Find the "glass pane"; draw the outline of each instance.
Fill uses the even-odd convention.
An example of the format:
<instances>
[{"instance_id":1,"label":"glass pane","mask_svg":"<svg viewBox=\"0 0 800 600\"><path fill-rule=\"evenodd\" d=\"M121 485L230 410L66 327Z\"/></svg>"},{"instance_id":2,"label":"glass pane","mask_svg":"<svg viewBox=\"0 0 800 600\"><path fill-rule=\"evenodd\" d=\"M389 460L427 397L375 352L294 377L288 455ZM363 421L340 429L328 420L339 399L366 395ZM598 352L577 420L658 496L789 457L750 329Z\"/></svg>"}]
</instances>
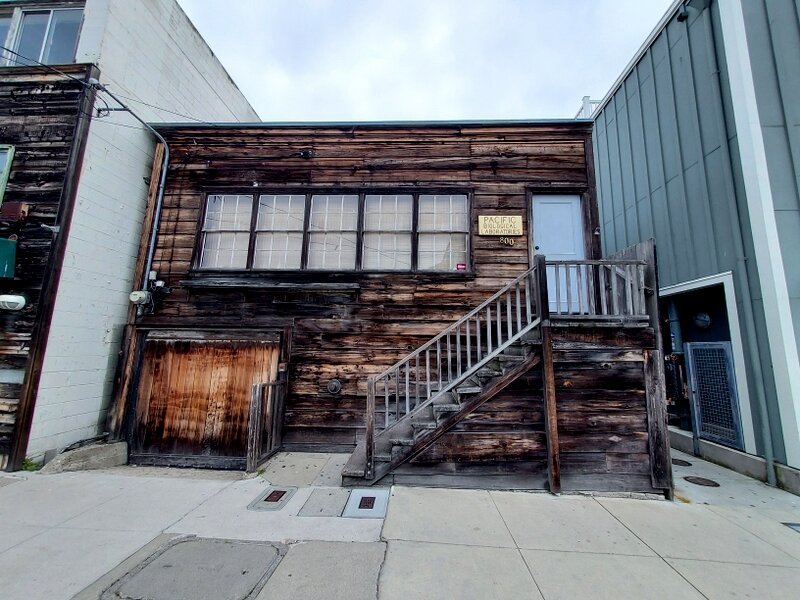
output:
<instances>
[{"instance_id":1,"label":"glass pane","mask_svg":"<svg viewBox=\"0 0 800 600\"><path fill-rule=\"evenodd\" d=\"M11 20L10 16L6 17L0 17L0 45L6 47L10 47L9 43L6 43L9 31Z\"/></svg>"},{"instance_id":2,"label":"glass pane","mask_svg":"<svg viewBox=\"0 0 800 600\"><path fill-rule=\"evenodd\" d=\"M246 268L249 240L249 233L207 233L204 238L200 264L200 268L235 269L241 269Z\"/></svg>"},{"instance_id":3,"label":"glass pane","mask_svg":"<svg viewBox=\"0 0 800 600\"><path fill-rule=\"evenodd\" d=\"M411 231L412 227L413 200L411 195L365 195L365 230L382 231Z\"/></svg>"},{"instance_id":4,"label":"glass pane","mask_svg":"<svg viewBox=\"0 0 800 600\"><path fill-rule=\"evenodd\" d=\"M469 231L468 201L466 195L420 195L419 202L419 231Z\"/></svg>"},{"instance_id":5,"label":"glass pane","mask_svg":"<svg viewBox=\"0 0 800 600\"><path fill-rule=\"evenodd\" d=\"M356 241L357 237L355 233L310 233L309 240L308 269L335 270L354 270L356 259Z\"/></svg>"},{"instance_id":6,"label":"glass pane","mask_svg":"<svg viewBox=\"0 0 800 600\"><path fill-rule=\"evenodd\" d=\"M310 231L355 231L358 223L358 195L313 195L311 202Z\"/></svg>"},{"instance_id":7,"label":"glass pane","mask_svg":"<svg viewBox=\"0 0 800 600\"><path fill-rule=\"evenodd\" d=\"M302 252L303 234L296 232L287 233L280 232L276 233L258 233L256 237L253 265L253 269L300 269Z\"/></svg>"},{"instance_id":8,"label":"glass pane","mask_svg":"<svg viewBox=\"0 0 800 600\"><path fill-rule=\"evenodd\" d=\"M221 230L229 230L248 231L250 227L253 197L245 195L209 195L207 202L207 208L204 225L204 230L208 231Z\"/></svg>"},{"instance_id":9,"label":"glass pane","mask_svg":"<svg viewBox=\"0 0 800 600\"><path fill-rule=\"evenodd\" d=\"M363 237L363 250L362 265L364 270L411 270L411 247L412 237L410 233L395 234L391 233L365 233Z\"/></svg>"},{"instance_id":10,"label":"glass pane","mask_svg":"<svg viewBox=\"0 0 800 600\"><path fill-rule=\"evenodd\" d=\"M468 236L464 234L450 234L437 233L433 234L419 234L418 264L419 270L438 271L467 271L467 248Z\"/></svg>"},{"instance_id":11,"label":"glass pane","mask_svg":"<svg viewBox=\"0 0 800 600\"><path fill-rule=\"evenodd\" d=\"M44 11L42 12L25 12L22 18L16 51L21 55L35 61L39 61L49 19L50 11ZM24 64L35 64L35 62L27 61L19 56L12 57Z\"/></svg>"},{"instance_id":12,"label":"glass pane","mask_svg":"<svg viewBox=\"0 0 800 600\"><path fill-rule=\"evenodd\" d=\"M2 182L3 176L5 172L7 164L9 151L8 152L8 148L0 148L0 182Z\"/></svg>"},{"instance_id":13,"label":"glass pane","mask_svg":"<svg viewBox=\"0 0 800 600\"><path fill-rule=\"evenodd\" d=\"M49 64L66 64L74 61L82 15L82 9L71 9L67 10L54 10L43 54L42 62Z\"/></svg>"},{"instance_id":14,"label":"glass pane","mask_svg":"<svg viewBox=\"0 0 800 600\"><path fill-rule=\"evenodd\" d=\"M300 231L304 230L305 207L305 195L261 195L259 200L256 230L278 231L295 230Z\"/></svg>"}]
</instances>

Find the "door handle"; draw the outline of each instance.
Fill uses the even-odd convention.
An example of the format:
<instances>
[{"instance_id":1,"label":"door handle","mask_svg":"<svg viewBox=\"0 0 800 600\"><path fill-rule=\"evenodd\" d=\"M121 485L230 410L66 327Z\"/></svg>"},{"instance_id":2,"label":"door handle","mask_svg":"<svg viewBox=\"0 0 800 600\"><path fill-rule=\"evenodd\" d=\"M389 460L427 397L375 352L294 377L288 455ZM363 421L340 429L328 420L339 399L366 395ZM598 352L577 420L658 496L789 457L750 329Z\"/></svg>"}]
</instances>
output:
<instances>
[{"instance_id":1,"label":"door handle","mask_svg":"<svg viewBox=\"0 0 800 600\"><path fill-rule=\"evenodd\" d=\"M534 247L535 250L539 250L540 248L538 245Z\"/></svg>"}]
</instances>

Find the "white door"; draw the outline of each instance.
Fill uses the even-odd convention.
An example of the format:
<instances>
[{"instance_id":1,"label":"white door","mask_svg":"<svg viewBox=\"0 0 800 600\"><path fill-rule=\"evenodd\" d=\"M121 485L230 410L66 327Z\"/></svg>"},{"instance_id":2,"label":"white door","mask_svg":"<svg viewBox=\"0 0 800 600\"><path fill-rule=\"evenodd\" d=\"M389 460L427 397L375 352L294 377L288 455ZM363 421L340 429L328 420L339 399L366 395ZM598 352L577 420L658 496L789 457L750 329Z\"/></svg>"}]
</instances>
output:
<instances>
[{"instance_id":1,"label":"white door","mask_svg":"<svg viewBox=\"0 0 800 600\"><path fill-rule=\"evenodd\" d=\"M581 204L581 197L577 195L551 195L533 195L532 200L533 244L532 254L543 254L548 261L579 261L585 259L585 243ZM586 281L579 286L578 266L570 267L563 265L550 265L547 270L549 303L551 312L566 313L578 313L580 306L587 306L586 302L579 302L579 293L585 301L586 291Z\"/></svg>"}]
</instances>

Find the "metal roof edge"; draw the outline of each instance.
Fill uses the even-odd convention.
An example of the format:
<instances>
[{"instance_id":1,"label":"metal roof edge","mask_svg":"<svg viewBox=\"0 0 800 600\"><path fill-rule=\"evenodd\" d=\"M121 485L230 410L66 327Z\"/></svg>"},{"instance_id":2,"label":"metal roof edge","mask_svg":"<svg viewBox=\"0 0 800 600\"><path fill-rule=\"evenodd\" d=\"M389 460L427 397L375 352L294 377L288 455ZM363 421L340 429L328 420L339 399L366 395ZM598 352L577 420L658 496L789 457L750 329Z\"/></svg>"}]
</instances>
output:
<instances>
[{"instance_id":1,"label":"metal roof edge","mask_svg":"<svg viewBox=\"0 0 800 600\"><path fill-rule=\"evenodd\" d=\"M302 121L294 122L290 121L282 122L195 122L191 121L183 122L152 122L148 124L157 129L184 128L281 128L319 128L402 127L444 127L467 126L499 126L530 125L591 124L593 119L581 119L561 118L559 119L478 120L455 120L427 121L423 120L371 121Z\"/></svg>"},{"instance_id":2,"label":"metal roof edge","mask_svg":"<svg viewBox=\"0 0 800 600\"><path fill-rule=\"evenodd\" d=\"M650 47L679 9L683 5L686 0L674 0L670 6L640 47L607 92L592 115L598 115L606 106L610 100L620 88L622 84Z\"/></svg>"}]
</instances>

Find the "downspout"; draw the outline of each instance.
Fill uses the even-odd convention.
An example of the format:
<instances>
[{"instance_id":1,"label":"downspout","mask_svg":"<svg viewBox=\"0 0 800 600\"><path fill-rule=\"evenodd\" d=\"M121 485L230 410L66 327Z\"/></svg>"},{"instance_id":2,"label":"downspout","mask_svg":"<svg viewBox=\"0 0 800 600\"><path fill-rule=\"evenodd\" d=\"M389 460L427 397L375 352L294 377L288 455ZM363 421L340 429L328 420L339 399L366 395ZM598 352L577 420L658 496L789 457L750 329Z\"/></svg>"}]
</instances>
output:
<instances>
[{"instance_id":1,"label":"downspout","mask_svg":"<svg viewBox=\"0 0 800 600\"><path fill-rule=\"evenodd\" d=\"M756 359L749 362L753 371L758 412L761 424L760 430L766 464L767 483L772 486L776 485L772 432L769 420L760 354L757 339L754 314L747 272L747 259L744 253L744 234L742 230L742 220L734 189L728 189L727 195L730 214L736 215L736 222L732 227L736 265L735 273L742 300L744 323L749 354ZM723 166L726 184L730 188L733 180L731 156L728 142L727 129L722 110L723 104L720 70L716 54L716 47L709 6L702 11L702 16L708 55L712 76L711 80L714 97L717 108L714 112L717 119L718 128L722 137L720 147L723 153Z\"/></svg>"},{"instance_id":2,"label":"downspout","mask_svg":"<svg viewBox=\"0 0 800 600\"><path fill-rule=\"evenodd\" d=\"M107 94L121 106L121 110L129 113L157 138L164 147L164 155L156 201L145 266L142 276L141 289L148 292L150 285L150 273L153 262L158 229L159 228L165 191L166 179L170 158L170 152L169 147L164 137L149 124L140 117L96 79L90 81L90 85ZM136 309L139 316L143 314L144 306L140 305Z\"/></svg>"}]
</instances>

